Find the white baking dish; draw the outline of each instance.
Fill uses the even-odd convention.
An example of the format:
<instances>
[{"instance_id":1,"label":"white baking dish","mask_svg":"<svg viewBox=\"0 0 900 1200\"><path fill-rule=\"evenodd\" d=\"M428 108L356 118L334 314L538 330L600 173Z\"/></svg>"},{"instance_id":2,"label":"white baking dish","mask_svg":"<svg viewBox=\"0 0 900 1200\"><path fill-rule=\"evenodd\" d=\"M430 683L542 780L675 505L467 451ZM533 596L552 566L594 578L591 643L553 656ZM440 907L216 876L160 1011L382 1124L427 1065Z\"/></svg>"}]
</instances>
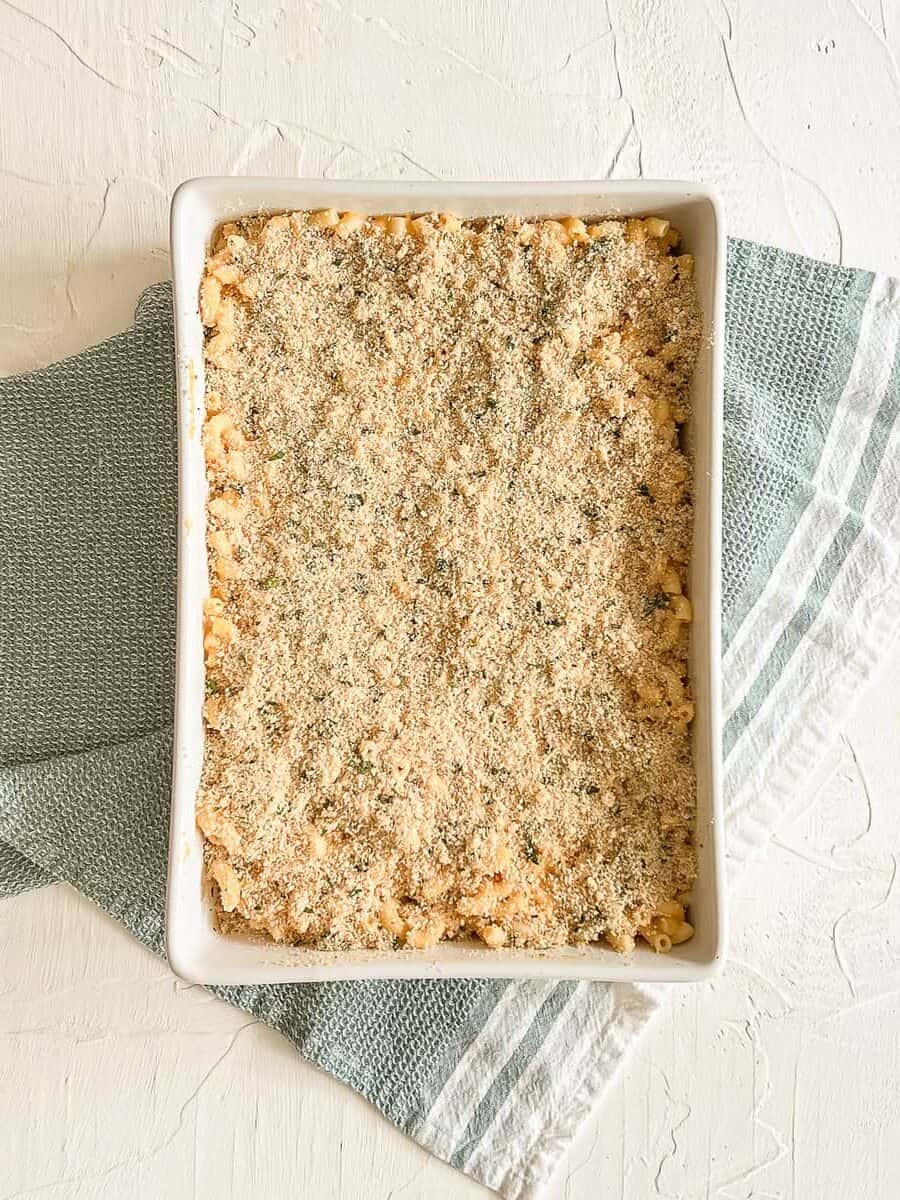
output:
<instances>
[{"instance_id":1,"label":"white baking dish","mask_svg":"<svg viewBox=\"0 0 900 1200\"><path fill-rule=\"evenodd\" d=\"M720 676L719 619L722 360L724 337L725 237L720 206L712 190L700 184L655 182L474 183L344 182L266 179L210 178L187 181L174 194L171 217L171 245L174 271L179 427L179 524L177 670L173 788L168 876L167 945L171 967L184 979L207 984L255 984L347 979L490 976L508 978L542 977L632 981L690 981L709 977L722 963L725 939L724 856L720 790ZM689 585L695 612L689 663L697 707L693 730L698 785L697 840L699 873L690 909L696 936L662 956L643 946L624 957L598 945L549 951L491 950L479 942L447 943L422 951L330 953L219 934L214 929L209 898L204 889L202 838L195 824L195 796L202 765L204 674L201 604L208 590L205 538L206 477L201 438L204 409L203 332L198 311L198 290L210 237L220 222L253 212L327 207L379 213L451 210L467 217L506 213L530 216L655 214L668 218L683 232L686 248L696 256L696 280L707 329L693 383L694 419L686 434L695 456L695 545Z\"/></svg>"}]
</instances>

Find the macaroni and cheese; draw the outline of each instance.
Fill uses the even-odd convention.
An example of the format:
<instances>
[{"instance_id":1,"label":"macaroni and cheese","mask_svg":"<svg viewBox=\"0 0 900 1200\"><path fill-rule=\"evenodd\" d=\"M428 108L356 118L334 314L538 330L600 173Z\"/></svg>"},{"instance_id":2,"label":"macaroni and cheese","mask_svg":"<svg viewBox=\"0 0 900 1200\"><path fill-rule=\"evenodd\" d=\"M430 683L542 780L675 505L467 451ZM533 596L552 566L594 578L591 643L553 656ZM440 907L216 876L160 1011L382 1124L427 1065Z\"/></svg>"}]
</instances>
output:
<instances>
[{"instance_id":1,"label":"macaroni and cheese","mask_svg":"<svg viewBox=\"0 0 900 1200\"><path fill-rule=\"evenodd\" d=\"M206 753L198 809L219 927L327 949L413 947L474 934L489 946L541 947L601 940L627 951L639 935L660 952L692 936L685 905L694 876L694 778L689 731L694 709L685 665L692 603L685 593L692 529L691 462L679 442L701 330L690 257L665 219L462 220L451 213L376 217L327 210L249 217L223 226L211 250L199 298L206 339L209 597L206 603Z\"/></svg>"}]
</instances>

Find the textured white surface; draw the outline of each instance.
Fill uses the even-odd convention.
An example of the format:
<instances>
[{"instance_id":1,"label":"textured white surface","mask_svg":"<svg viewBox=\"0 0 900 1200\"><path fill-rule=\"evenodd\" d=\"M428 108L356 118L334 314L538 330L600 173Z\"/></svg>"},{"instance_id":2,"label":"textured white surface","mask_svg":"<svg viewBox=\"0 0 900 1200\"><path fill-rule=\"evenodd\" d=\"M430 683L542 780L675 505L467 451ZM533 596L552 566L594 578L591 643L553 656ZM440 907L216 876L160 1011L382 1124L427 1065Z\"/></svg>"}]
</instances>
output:
<instances>
[{"instance_id":1,"label":"textured white surface","mask_svg":"<svg viewBox=\"0 0 900 1200\"><path fill-rule=\"evenodd\" d=\"M721 187L733 232L900 275L900 4L897 0L685 2L486 2L342 0L191 4L146 0L104 5L0 0L0 372L38 367L126 325L140 287L167 274L167 196L185 175L219 172L467 178L699 177ZM732 963L715 984L679 989L562 1165L550 1195L556 1200L606 1196L733 1200L886 1200L900 1192L900 879L898 651L886 662L833 751L829 779L812 805L789 822L746 876L733 908ZM280 1196L335 1200L481 1196L484 1191L409 1142L346 1089L303 1064L282 1039L184 984L72 891L59 887L0 903L0 1200L39 1194L51 1200Z\"/></svg>"}]
</instances>

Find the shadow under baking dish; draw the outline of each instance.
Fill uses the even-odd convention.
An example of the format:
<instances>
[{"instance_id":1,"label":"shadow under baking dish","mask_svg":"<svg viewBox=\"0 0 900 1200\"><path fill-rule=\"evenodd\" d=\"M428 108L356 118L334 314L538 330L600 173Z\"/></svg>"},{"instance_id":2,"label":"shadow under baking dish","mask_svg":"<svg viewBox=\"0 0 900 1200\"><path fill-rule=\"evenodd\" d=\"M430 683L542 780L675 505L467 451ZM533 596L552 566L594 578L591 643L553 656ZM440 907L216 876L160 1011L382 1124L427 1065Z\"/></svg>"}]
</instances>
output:
<instances>
[{"instance_id":1,"label":"shadow under baking dish","mask_svg":"<svg viewBox=\"0 0 900 1200\"><path fill-rule=\"evenodd\" d=\"M354 979L467 977L576 978L613 981L680 982L706 979L723 965L726 933L724 843L720 788L720 587L721 429L725 270L725 236L721 208L714 192L703 184L643 181L512 184L306 181L257 178L208 178L187 181L176 190L171 211L171 244L174 273L179 455L178 605L175 734L166 927L169 962L178 975L195 983L236 985ZM685 444L694 457L694 548L688 588L695 609L688 666L697 711L691 730L697 779L696 845L699 868L689 911L696 935L664 956L641 944L626 957L598 944L545 950L491 949L474 940L445 942L425 950L331 952L276 944L256 937L218 934L203 877L203 840L195 821L195 801L203 760L204 736L202 712L205 691L202 602L208 592L205 534L206 470L201 435L204 416L203 329L198 310L199 288L210 238L221 222L252 213L326 207L380 214L450 210L466 218L505 214L533 217L658 215L673 221L695 259L695 280L706 329L692 384L693 417L684 430Z\"/></svg>"}]
</instances>

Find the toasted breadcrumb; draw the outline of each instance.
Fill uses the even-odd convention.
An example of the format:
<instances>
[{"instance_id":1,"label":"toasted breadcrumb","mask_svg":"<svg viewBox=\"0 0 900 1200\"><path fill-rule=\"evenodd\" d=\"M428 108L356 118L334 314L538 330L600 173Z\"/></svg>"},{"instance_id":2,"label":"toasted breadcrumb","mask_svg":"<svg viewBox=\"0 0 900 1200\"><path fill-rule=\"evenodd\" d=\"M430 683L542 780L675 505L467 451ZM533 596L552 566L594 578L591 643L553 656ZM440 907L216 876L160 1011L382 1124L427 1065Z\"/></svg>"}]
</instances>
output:
<instances>
[{"instance_id":1,"label":"toasted breadcrumb","mask_svg":"<svg viewBox=\"0 0 900 1200\"><path fill-rule=\"evenodd\" d=\"M201 291L207 362L208 545L212 591L206 610L206 751L198 808L219 927L327 949L415 947L475 934L488 946L545 947L599 940L626 950L640 932L660 950L691 934L678 898L693 884L695 784L688 729L693 712L685 665L691 605L684 592L692 529L691 463L678 442L702 330L689 255L675 255L678 237L665 221L463 221L448 214L373 219L328 211L245 218L220 229Z\"/></svg>"}]
</instances>

